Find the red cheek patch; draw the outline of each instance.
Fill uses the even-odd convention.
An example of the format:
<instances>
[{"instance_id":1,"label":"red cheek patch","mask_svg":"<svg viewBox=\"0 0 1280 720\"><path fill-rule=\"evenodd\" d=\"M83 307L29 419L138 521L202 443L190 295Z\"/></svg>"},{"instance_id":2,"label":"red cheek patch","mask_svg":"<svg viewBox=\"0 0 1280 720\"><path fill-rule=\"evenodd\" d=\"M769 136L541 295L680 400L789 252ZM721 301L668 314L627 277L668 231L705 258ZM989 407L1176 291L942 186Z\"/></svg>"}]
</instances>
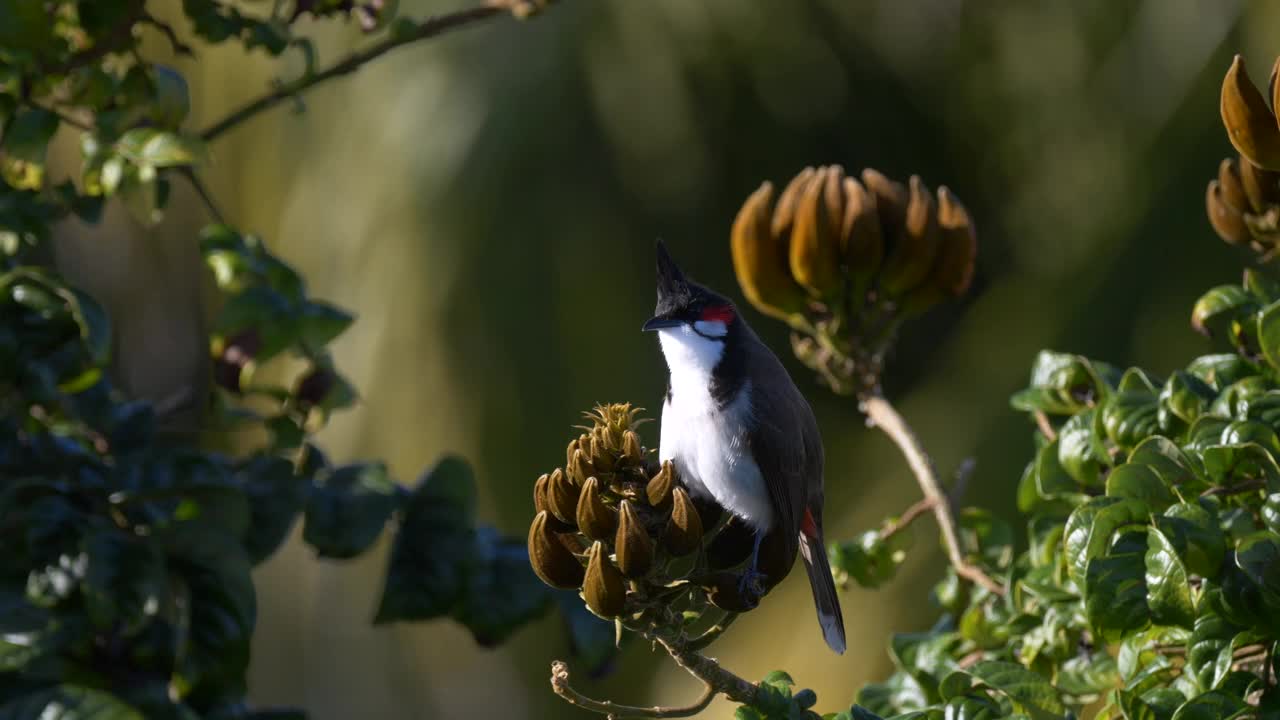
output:
<instances>
[{"instance_id":1,"label":"red cheek patch","mask_svg":"<svg viewBox=\"0 0 1280 720\"><path fill-rule=\"evenodd\" d=\"M714 306L703 308L700 319L703 321L714 322L721 322L727 325L733 320L734 316L733 310L730 306L725 305L721 306Z\"/></svg>"}]
</instances>

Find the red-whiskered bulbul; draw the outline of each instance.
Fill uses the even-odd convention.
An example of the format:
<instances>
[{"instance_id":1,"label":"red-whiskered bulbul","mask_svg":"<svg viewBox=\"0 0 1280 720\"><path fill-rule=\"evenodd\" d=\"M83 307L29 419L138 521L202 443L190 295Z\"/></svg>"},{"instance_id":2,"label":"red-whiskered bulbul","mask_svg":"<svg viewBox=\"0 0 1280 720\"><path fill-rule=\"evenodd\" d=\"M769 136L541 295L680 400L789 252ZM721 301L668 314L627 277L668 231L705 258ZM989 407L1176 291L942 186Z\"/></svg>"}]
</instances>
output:
<instances>
[{"instance_id":1,"label":"red-whiskered bulbul","mask_svg":"<svg viewBox=\"0 0 1280 720\"><path fill-rule=\"evenodd\" d=\"M760 543L766 533L780 528L787 558L794 558L797 548L804 559L824 637L834 652L843 653L846 645L841 609L828 562L822 528L824 454L820 434L812 409L774 353L759 339L728 299L686 278L660 241L657 245L657 303L654 317L643 325L645 331L657 331L670 374L662 415L659 456L661 461L671 460L692 494L710 498L742 520L755 534L754 550L743 583L744 591L758 593Z\"/></svg>"}]
</instances>

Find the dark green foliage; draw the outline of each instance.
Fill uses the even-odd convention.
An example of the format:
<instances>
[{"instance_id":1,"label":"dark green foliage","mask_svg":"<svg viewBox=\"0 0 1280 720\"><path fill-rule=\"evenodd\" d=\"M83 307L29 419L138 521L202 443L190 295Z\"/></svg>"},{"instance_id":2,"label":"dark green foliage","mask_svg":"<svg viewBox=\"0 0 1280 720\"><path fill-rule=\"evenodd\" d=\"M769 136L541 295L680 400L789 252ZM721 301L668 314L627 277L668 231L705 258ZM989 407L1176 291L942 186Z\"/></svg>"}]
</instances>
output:
<instances>
[{"instance_id":1,"label":"dark green foliage","mask_svg":"<svg viewBox=\"0 0 1280 720\"><path fill-rule=\"evenodd\" d=\"M1163 380L1135 368L1125 371L1078 356L1043 351L1035 362L1030 387L1013 395L1013 407L1040 416L1037 449L1019 484L1018 507L1026 515L1027 541L1016 554L1009 526L970 509L960 517L966 556L1006 590L1003 596L960 581L951 569L934 593L945 614L930 632L894 636L890 649L897 670L887 681L863 688L845 718L1069 717L1091 705L1104 718L1179 720L1249 716L1274 717L1280 710L1275 664L1280 632L1280 313L1273 304L1275 281L1253 269L1242 284L1215 288L1195 304L1192 325L1224 340L1235 353L1201 356ZM873 588L891 579L892 566L881 529L830 549L836 574ZM743 717L802 718L781 702L746 710Z\"/></svg>"},{"instance_id":2,"label":"dark green foliage","mask_svg":"<svg viewBox=\"0 0 1280 720\"><path fill-rule=\"evenodd\" d=\"M226 455L164 435L167 409L128 399L110 380L111 328L103 308L41 264L52 224L71 215L95 224L106 198L119 198L143 223L155 222L163 212L170 182L186 182L208 155L201 135L182 127L190 105L185 79L173 69L145 61L138 50L142 26L159 27L139 1L0 0L0 398L0 531L5 551L0 566L0 719L299 718L298 710L250 711L245 705L245 675L257 613L251 569L272 555L301 521L303 540L323 558L346 559L368 551L390 526L394 548L378 622L452 617L470 629L482 645L496 644L552 606L555 596L532 575L523 542L475 525L473 477L462 460L446 458L411 491L401 488L380 463L331 464L309 440L334 411L355 403L356 392L335 368L327 346L353 323L351 314L308 295L305 281L257 238L224 225L207 227L200 247L225 299L211 335L212 395L187 399L204 411L204 428L249 430L262 441ZM373 7L345 2L276 3L291 15L267 18L268 3L252 12L209 0L184 0L182 7L194 33L208 43L230 41L277 56L292 47L301 50L312 73L313 50L292 24L300 17L347 17L355 13L369 32L382 27ZM580 604L567 618L574 644L596 668L605 665L612 647L611 627L586 618ZM58 132L78 132L83 164L73 179L51 178L45 166L48 144ZM256 372L280 356L295 373ZM187 52L174 34L174 50Z\"/></svg>"}]
</instances>

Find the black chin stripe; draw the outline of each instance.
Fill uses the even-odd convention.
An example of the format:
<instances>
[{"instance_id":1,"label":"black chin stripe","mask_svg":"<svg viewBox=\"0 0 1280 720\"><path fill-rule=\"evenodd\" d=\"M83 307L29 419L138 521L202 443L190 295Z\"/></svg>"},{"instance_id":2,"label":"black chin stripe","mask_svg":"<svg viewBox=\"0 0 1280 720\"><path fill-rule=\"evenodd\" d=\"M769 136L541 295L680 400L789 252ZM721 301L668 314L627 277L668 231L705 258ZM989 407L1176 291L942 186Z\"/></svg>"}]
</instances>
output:
<instances>
[{"instance_id":1,"label":"black chin stripe","mask_svg":"<svg viewBox=\"0 0 1280 720\"><path fill-rule=\"evenodd\" d=\"M710 392L718 407L723 408L734 400L746 377L746 350L742 347L741 333L735 332L731 326L725 336L710 339L723 341L725 347L720 361L713 370ZM733 323L741 322L738 318L734 318ZM704 337L709 337L702 333L698 333Z\"/></svg>"}]
</instances>

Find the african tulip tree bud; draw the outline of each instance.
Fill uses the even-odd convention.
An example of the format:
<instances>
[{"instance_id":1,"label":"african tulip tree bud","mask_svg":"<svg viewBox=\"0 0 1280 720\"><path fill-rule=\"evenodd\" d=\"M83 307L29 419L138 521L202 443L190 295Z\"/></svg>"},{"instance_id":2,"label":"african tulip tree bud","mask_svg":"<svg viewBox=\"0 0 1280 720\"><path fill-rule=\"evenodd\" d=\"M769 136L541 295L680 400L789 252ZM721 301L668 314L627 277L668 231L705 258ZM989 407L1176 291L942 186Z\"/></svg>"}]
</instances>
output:
<instances>
[{"instance_id":1,"label":"african tulip tree bud","mask_svg":"<svg viewBox=\"0 0 1280 720\"><path fill-rule=\"evenodd\" d=\"M618 567L627 578L642 578L651 569L653 562L653 542L635 509L627 499L620 503L619 516L614 544Z\"/></svg>"},{"instance_id":2,"label":"african tulip tree bud","mask_svg":"<svg viewBox=\"0 0 1280 720\"><path fill-rule=\"evenodd\" d=\"M766 182L746 200L735 219L731 233L731 249L735 272L744 295L750 303L762 313L784 320L804 311L806 300L804 291L790 274L788 255L788 235L771 232L772 198L772 185Z\"/></svg>"},{"instance_id":3,"label":"african tulip tree bud","mask_svg":"<svg viewBox=\"0 0 1280 720\"><path fill-rule=\"evenodd\" d=\"M840 236L842 244L841 251L851 279L851 292L855 304L860 303L869 284L880 268L885 250L875 196L853 177L847 177L843 180L845 200Z\"/></svg>"},{"instance_id":4,"label":"african tulip tree bud","mask_svg":"<svg viewBox=\"0 0 1280 720\"><path fill-rule=\"evenodd\" d=\"M571 479L558 468L549 476L547 493L546 495L548 507L557 519L572 526L576 520L578 499L582 486Z\"/></svg>"},{"instance_id":5,"label":"african tulip tree bud","mask_svg":"<svg viewBox=\"0 0 1280 720\"><path fill-rule=\"evenodd\" d=\"M631 430L627 430L623 435L623 440L622 455L626 462L634 466L640 465L643 461L644 457L643 448L637 433Z\"/></svg>"},{"instance_id":6,"label":"african tulip tree bud","mask_svg":"<svg viewBox=\"0 0 1280 720\"><path fill-rule=\"evenodd\" d=\"M1218 180L1211 180L1208 186L1206 196L1206 209L1211 225L1220 238L1231 245L1246 243L1251 236L1239 210L1232 207L1224 199L1222 189Z\"/></svg>"},{"instance_id":7,"label":"african tulip tree bud","mask_svg":"<svg viewBox=\"0 0 1280 720\"><path fill-rule=\"evenodd\" d=\"M1262 213L1270 206L1280 204L1280 173L1262 169L1245 158L1241 156L1234 166L1238 174L1245 195L1248 201L1248 208L1255 213ZM1241 210L1247 209L1241 206Z\"/></svg>"},{"instance_id":8,"label":"african tulip tree bud","mask_svg":"<svg viewBox=\"0 0 1280 720\"><path fill-rule=\"evenodd\" d=\"M1237 54L1224 79L1221 92L1220 111L1230 141L1240 154L1260 167L1271 170L1280 170L1280 129L1277 125L1277 119L1261 94L1248 77L1243 59Z\"/></svg>"},{"instance_id":9,"label":"african tulip tree bud","mask_svg":"<svg viewBox=\"0 0 1280 720\"><path fill-rule=\"evenodd\" d=\"M887 245L893 242L904 225L909 196L906 188L901 183L892 180L874 169L865 168L861 175L864 186L875 197L875 206L880 220L882 237Z\"/></svg>"},{"instance_id":10,"label":"african tulip tree bud","mask_svg":"<svg viewBox=\"0 0 1280 720\"><path fill-rule=\"evenodd\" d=\"M531 566L542 581L552 587L568 589L581 587L584 579L583 567L570 551L556 536L548 525L550 519L548 512L544 510L538 513L531 525L528 541L528 549Z\"/></svg>"},{"instance_id":11,"label":"african tulip tree bud","mask_svg":"<svg viewBox=\"0 0 1280 720\"><path fill-rule=\"evenodd\" d=\"M646 496L651 506L662 508L668 504L671 500L674 478L674 468L670 460L663 462L661 469L648 483L646 487Z\"/></svg>"},{"instance_id":12,"label":"african tulip tree bud","mask_svg":"<svg viewBox=\"0 0 1280 720\"><path fill-rule=\"evenodd\" d=\"M701 547L704 530L697 509L683 488L676 487L672 493L673 504L671 516L663 540L664 545L672 556L681 557L689 554Z\"/></svg>"},{"instance_id":13,"label":"african tulip tree bud","mask_svg":"<svg viewBox=\"0 0 1280 720\"><path fill-rule=\"evenodd\" d=\"M938 252L938 219L933 195L918 176L912 175L909 182L909 196L904 223L901 232L892 240L881 274L881 286L891 294L901 294L919 285L929 273Z\"/></svg>"},{"instance_id":14,"label":"african tulip tree bud","mask_svg":"<svg viewBox=\"0 0 1280 720\"><path fill-rule=\"evenodd\" d=\"M814 179L805 189L800 198L791 235L790 252L791 273L798 283L816 297L829 297L839 292L842 286L840 262L841 242L839 235L843 216L843 172L838 166L819 168Z\"/></svg>"},{"instance_id":15,"label":"african tulip tree bud","mask_svg":"<svg viewBox=\"0 0 1280 720\"><path fill-rule=\"evenodd\" d=\"M577 524L583 535L592 540L612 540L618 524L618 512L606 504L601 497L599 483L596 477L590 477L584 485L578 501L576 517Z\"/></svg>"},{"instance_id":16,"label":"african tulip tree bud","mask_svg":"<svg viewBox=\"0 0 1280 720\"><path fill-rule=\"evenodd\" d=\"M1252 204L1247 196L1238 164L1232 158L1224 158L1219 167L1218 180L1224 201L1240 212L1251 211L1256 212L1257 207Z\"/></svg>"},{"instance_id":17,"label":"african tulip tree bud","mask_svg":"<svg viewBox=\"0 0 1280 720\"><path fill-rule=\"evenodd\" d=\"M589 609L598 616L607 619L618 617L625 610L626 589L622 573L610 563L603 543L596 540L587 551L588 562L582 586L583 595Z\"/></svg>"}]
</instances>

